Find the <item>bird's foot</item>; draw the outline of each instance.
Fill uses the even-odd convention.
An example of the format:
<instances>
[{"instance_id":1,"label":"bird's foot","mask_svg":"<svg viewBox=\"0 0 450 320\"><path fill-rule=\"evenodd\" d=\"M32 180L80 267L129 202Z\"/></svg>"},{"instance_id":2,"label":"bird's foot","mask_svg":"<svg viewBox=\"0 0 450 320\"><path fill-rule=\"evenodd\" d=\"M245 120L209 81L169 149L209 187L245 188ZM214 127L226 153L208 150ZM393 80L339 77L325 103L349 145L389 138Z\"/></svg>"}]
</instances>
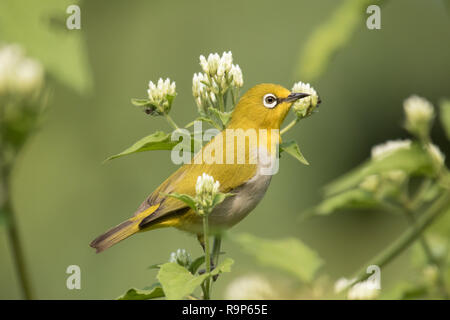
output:
<instances>
[{"instance_id":1,"label":"bird's foot","mask_svg":"<svg viewBox=\"0 0 450 320\"><path fill-rule=\"evenodd\" d=\"M211 259L210 269L212 272L215 268L215 266L212 260ZM200 269L198 272L199 275L201 275L207 272L206 271L205 269ZM219 275L219 274L212 276L213 281L216 281Z\"/></svg>"}]
</instances>

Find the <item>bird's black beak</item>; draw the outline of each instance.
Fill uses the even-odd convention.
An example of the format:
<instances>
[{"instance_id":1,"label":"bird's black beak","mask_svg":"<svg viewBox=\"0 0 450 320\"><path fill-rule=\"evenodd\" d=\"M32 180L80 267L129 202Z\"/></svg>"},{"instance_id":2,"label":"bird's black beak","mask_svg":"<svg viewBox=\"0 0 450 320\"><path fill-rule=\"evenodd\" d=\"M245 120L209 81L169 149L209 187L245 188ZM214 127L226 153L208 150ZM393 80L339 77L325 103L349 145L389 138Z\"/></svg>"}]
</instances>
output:
<instances>
[{"instance_id":1,"label":"bird's black beak","mask_svg":"<svg viewBox=\"0 0 450 320\"><path fill-rule=\"evenodd\" d=\"M306 97L310 96L310 94L304 93L290 93L284 100L284 102L292 102L300 99Z\"/></svg>"}]
</instances>

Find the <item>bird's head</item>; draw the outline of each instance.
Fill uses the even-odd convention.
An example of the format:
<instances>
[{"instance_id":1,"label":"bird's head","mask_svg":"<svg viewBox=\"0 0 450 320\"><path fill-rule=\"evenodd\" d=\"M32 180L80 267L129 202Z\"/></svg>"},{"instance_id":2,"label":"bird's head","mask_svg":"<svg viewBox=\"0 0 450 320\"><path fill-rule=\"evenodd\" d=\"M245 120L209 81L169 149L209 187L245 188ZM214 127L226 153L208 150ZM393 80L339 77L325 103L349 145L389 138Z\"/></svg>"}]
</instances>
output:
<instances>
[{"instance_id":1,"label":"bird's head","mask_svg":"<svg viewBox=\"0 0 450 320\"><path fill-rule=\"evenodd\" d=\"M287 89L279 85L271 84L259 84L248 90L240 99L233 112L231 120L228 127L233 128L241 128L246 129L250 128L259 129L279 129L282 123L289 111L293 103L299 99L309 96L309 94L303 93L293 93Z\"/></svg>"}]
</instances>

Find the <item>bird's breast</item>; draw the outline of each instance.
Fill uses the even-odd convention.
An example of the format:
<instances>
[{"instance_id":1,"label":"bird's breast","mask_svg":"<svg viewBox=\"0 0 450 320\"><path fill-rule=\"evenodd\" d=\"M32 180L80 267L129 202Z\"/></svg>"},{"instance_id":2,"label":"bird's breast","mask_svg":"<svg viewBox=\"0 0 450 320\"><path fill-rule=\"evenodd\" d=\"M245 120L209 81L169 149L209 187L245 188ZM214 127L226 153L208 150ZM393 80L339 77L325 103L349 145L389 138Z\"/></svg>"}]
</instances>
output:
<instances>
[{"instance_id":1,"label":"bird's breast","mask_svg":"<svg viewBox=\"0 0 450 320\"><path fill-rule=\"evenodd\" d=\"M212 228L221 229L226 229L235 225L248 215L258 204L264 196L269 186L272 176L270 175L265 175L258 172L255 176L237 188L231 191L235 195L228 198L214 209L210 216L209 220Z\"/></svg>"}]
</instances>

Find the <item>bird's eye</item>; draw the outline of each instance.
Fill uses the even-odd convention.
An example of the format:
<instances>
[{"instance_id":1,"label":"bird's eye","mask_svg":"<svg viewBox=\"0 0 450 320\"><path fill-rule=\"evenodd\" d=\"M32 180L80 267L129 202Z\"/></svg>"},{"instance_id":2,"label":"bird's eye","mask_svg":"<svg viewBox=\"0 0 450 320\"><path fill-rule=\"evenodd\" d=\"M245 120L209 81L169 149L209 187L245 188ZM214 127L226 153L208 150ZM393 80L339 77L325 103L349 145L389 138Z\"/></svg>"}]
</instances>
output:
<instances>
[{"instance_id":1,"label":"bird's eye","mask_svg":"<svg viewBox=\"0 0 450 320\"><path fill-rule=\"evenodd\" d=\"M278 102L276 96L272 94L266 94L263 99L263 103L265 107L270 108L274 108L277 104Z\"/></svg>"}]
</instances>

